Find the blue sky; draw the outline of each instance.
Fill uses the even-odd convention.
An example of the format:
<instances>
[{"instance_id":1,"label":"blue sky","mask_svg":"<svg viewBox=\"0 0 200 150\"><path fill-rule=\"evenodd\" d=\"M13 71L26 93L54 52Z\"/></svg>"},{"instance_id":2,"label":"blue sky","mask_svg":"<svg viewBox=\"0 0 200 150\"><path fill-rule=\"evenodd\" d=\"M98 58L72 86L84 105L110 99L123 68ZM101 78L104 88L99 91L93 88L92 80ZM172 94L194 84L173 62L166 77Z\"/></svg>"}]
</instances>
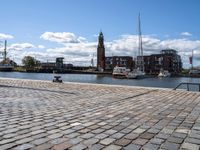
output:
<instances>
[{"instance_id":1,"label":"blue sky","mask_svg":"<svg viewBox=\"0 0 200 150\"><path fill-rule=\"evenodd\" d=\"M200 29L199 31L200 22L198 14L200 14L200 0L16 0L0 0L1 5L0 14L1 21L0 24L0 40L8 39L10 56L19 63L21 58L26 55L32 55L41 61L54 60L56 56L64 56L66 61L74 63L77 61L83 62L87 65L90 61L92 55L96 53L97 35L101 29L105 35L106 55L130 55L134 56L137 50L137 17L139 12L141 13L142 29L144 37L144 48L146 48L146 54L157 53L164 48L175 48L183 58L185 68L189 66L188 61L188 57L194 49L195 58L195 64L199 66L200 50Z\"/></svg>"}]
</instances>

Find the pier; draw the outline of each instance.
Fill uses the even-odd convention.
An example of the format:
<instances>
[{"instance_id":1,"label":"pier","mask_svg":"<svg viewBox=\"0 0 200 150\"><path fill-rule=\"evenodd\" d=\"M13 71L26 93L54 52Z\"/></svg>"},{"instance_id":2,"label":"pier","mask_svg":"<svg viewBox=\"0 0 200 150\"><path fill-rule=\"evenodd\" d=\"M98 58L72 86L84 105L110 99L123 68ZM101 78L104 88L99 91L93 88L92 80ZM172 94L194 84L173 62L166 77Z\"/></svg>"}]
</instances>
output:
<instances>
[{"instance_id":1,"label":"pier","mask_svg":"<svg viewBox=\"0 0 200 150\"><path fill-rule=\"evenodd\" d=\"M75 83L56 83L48 81L42 81L10 79L6 79L0 78L0 150L11 149L17 150L30 149L42 150L44 149L65 150L63 149L80 150L84 149L97 150L101 149L108 150L119 150L121 149L130 150L149 149L147 150L165 149L169 150L184 149L199 150L200 146L200 93L196 92L191 92L180 90L135 87L127 86L104 85Z\"/></svg>"}]
</instances>

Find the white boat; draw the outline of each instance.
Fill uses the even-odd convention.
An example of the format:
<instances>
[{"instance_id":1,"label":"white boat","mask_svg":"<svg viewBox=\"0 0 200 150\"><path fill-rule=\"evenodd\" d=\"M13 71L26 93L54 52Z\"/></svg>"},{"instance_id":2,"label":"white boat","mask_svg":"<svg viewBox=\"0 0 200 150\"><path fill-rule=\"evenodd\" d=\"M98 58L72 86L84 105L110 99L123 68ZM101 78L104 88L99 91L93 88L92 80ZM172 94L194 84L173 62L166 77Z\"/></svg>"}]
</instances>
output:
<instances>
[{"instance_id":1,"label":"white boat","mask_svg":"<svg viewBox=\"0 0 200 150\"><path fill-rule=\"evenodd\" d=\"M134 70L130 72L125 76L129 79L135 79L144 78L145 74L144 72L138 69L134 69Z\"/></svg>"},{"instance_id":2,"label":"white boat","mask_svg":"<svg viewBox=\"0 0 200 150\"><path fill-rule=\"evenodd\" d=\"M114 67L112 75L114 78L126 78L126 76L130 71L130 69L128 69L125 67L121 67L115 66L117 67Z\"/></svg>"},{"instance_id":3,"label":"white boat","mask_svg":"<svg viewBox=\"0 0 200 150\"><path fill-rule=\"evenodd\" d=\"M161 70L159 74L158 73L158 77L170 77L171 75L168 70Z\"/></svg>"}]
</instances>

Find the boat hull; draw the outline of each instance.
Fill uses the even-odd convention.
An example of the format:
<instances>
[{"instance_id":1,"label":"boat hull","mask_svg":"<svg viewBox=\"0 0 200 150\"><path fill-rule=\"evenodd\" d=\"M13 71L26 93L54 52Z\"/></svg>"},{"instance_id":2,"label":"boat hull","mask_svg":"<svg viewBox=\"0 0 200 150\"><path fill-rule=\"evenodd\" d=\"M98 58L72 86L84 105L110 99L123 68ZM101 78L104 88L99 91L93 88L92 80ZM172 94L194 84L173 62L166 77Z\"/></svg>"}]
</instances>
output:
<instances>
[{"instance_id":1,"label":"boat hull","mask_svg":"<svg viewBox=\"0 0 200 150\"><path fill-rule=\"evenodd\" d=\"M125 79L128 78L124 75L120 74L113 74L112 77L115 78L121 79Z\"/></svg>"}]
</instances>

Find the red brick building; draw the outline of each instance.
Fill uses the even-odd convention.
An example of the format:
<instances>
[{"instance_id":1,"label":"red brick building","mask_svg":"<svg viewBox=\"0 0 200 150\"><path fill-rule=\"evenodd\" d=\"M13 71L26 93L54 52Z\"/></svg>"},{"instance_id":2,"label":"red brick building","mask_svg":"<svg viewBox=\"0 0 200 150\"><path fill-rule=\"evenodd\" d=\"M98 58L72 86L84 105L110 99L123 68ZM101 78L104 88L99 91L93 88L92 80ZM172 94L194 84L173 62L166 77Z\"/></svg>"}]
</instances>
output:
<instances>
[{"instance_id":1,"label":"red brick building","mask_svg":"<svg viewBox=\"0 0 200 150\"><path fill-rule=\"evenodd\" d=\"M178 55L176 50L170 49L164 49L166 50L162 50L160 54L153 54L149 56L143 56L144 61L144 65L145 71L147 74L158 74L161 68L164 70L168 70L169 72L173 74L177 74L181 72L182 68L182 64L180 55Z\"/></svg>"},{"instance_id":2,"label":"red brick building","mask_svg":"<svg viewBox=\"0 0 200 150\"><path fill-rule=\"evenodd\" d=\"M106 57L105 60L106 60L105 67L106 70L113 70L113 69L115 66L124 67L128 68L132 70L132 69L134 65L133 58L129 56L114 56L110 57Z\"/></svg>"}]
</instances>

